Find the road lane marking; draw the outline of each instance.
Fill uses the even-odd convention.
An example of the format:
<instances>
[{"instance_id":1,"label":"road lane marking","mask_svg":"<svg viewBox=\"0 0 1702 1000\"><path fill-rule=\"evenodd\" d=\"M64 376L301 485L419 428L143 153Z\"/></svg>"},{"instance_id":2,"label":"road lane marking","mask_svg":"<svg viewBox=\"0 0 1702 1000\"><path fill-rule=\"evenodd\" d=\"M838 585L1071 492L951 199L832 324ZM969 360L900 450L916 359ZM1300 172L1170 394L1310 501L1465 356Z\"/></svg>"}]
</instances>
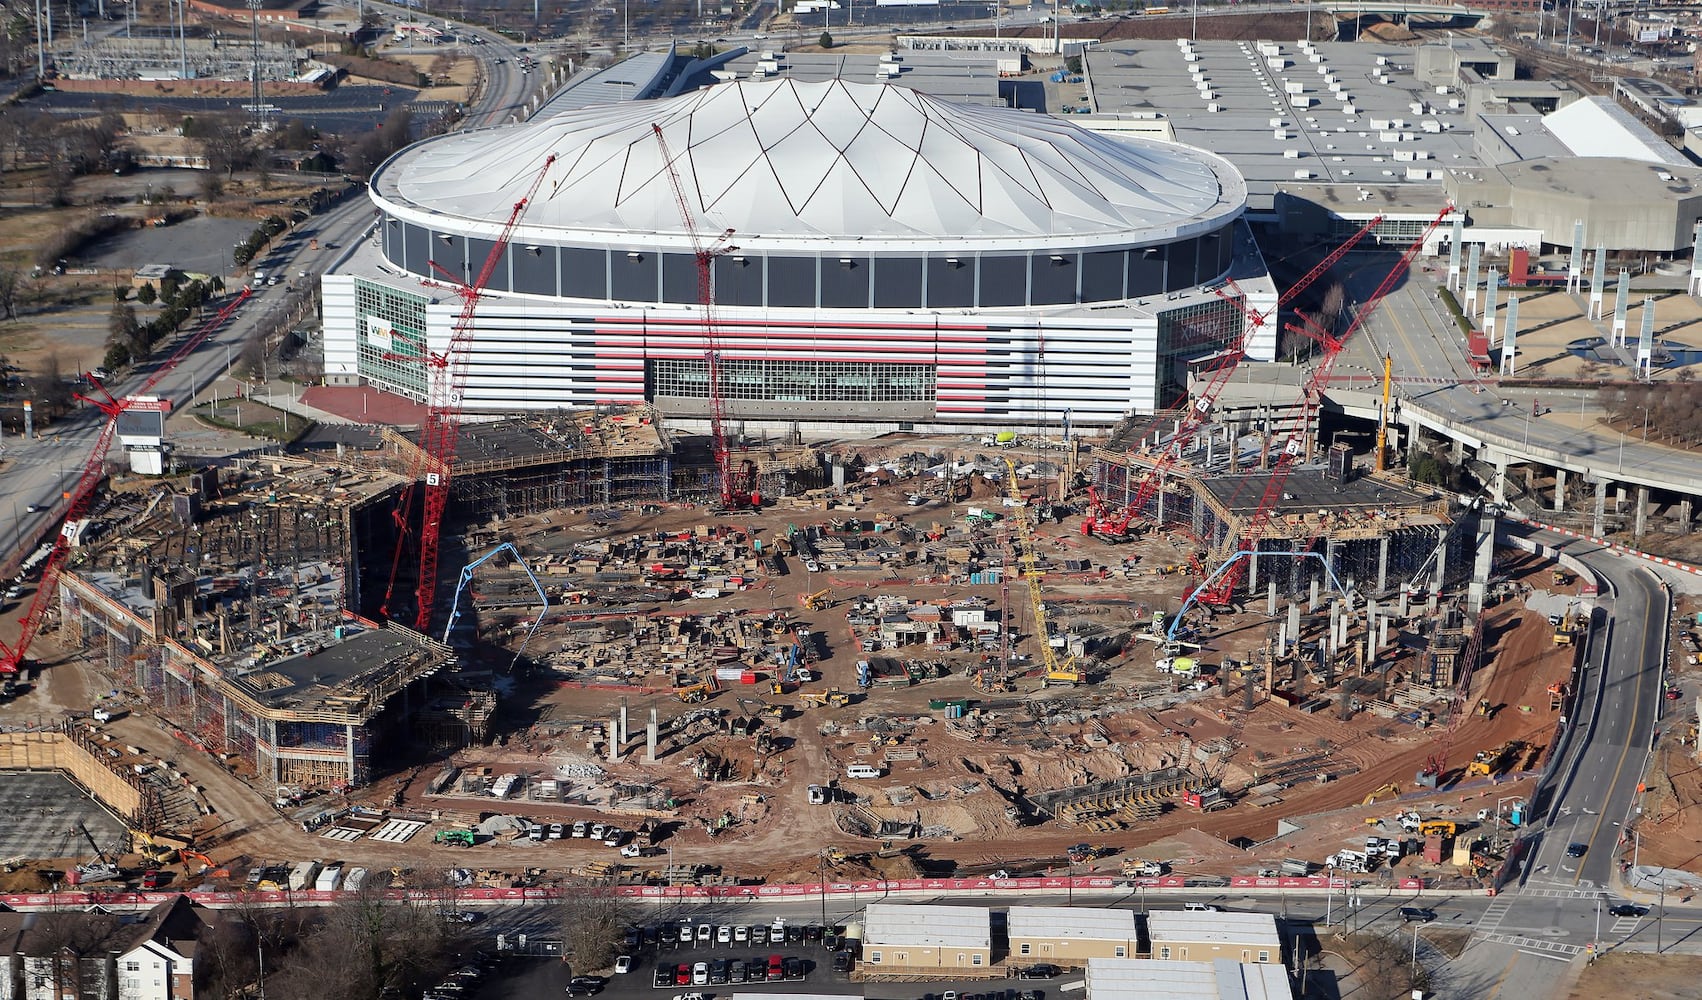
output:
<instances>
[{"instance_id":1,"label":"road lane marking","mask_svg":"<svg viewBox=\"0 0 1702 1000\"><path fill-rule=\"evenodd\" d=\"M1631 750L1634 741L1628 737L1610 781L1598 787L1612 789L1618 787L1620 776ZM1641 700L1634 700L1632 716L1627 732L1632 735L1636 734L1640 717ZM1586 843L1593 846L1605 817L1598 816L1597 821ZM1642 664L1644 649L1640 646L1637 656L1637 663ZM1581 872L1582 864L1579 865L1580 871L1573 884L1581 881ZM1645 633L1643 644L1647 644L1647 634ZM1612 859L1608 861L1611 869Z\"/></svg>"},{"instance_id":2,"label":"road lane marking","mask_svg":"<svg viewBox=\"0 0 1702 1000\"><path fill-rule=\"evenodd\" d=\"M1485 1000L1493 1000L1499 995L1504 983L1519 960L1522 951L1515 951L1504 970L1495 981L1491 989L1486 995Z\"/></svg>"}]
</instances>

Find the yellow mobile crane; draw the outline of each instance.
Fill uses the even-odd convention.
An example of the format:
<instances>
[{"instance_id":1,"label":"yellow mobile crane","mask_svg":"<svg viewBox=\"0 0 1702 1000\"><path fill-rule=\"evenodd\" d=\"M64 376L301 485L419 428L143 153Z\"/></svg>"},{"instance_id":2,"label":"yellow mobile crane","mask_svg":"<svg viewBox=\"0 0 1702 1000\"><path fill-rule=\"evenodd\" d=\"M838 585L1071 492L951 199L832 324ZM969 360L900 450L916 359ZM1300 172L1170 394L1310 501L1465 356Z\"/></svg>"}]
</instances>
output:
<instances>
[{"instance_id":1,"label":"yellow mobile crane","mask_svg":"<svg viewBox=\"0 0 1702 1000\"><path fill-rule=\"evenodd\" d=\"M1077 684L1084 679L1077 668L1074 657L1066 655L1061 660L1052 648L1043 596L1039 579L1037 560L1027 506L1018 482L1014 461L1008 456L1005 460L1008 495L1016 502L1013 509L1019 544L1018 551L1018 562L1030 599L1034 630L1041 643L1041 653L1046 683Z\"/></svg>"}]
</instances>

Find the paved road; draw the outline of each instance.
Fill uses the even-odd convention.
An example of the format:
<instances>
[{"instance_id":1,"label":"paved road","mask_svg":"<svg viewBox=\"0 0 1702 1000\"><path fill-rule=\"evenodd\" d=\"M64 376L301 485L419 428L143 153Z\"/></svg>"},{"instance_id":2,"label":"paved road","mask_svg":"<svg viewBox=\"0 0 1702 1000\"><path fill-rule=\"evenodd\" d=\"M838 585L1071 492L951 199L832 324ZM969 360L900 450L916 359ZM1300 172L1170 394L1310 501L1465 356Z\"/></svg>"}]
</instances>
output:
<instances>
[{"instance_id":1,"label":"paved road","mask_svg":"<svg viewBox=\"0 0 1702 1000\"><path fill-rule=\"evenodd\" d=\"M1645 445L1633 436L1589 432L1564 418L1587 403L1591 412L1596 410L1593 390L1506 389L1478 379L1466 360L1465 338L1437 298L1434 278L1415 268L1411 279L1388 294L1344 350L1331 385L1352 385L1372 390L1380 386L1382 356L1392 357L1396 392L1405 415L1475 446L1487 443L1511 455L1524 455L1580 473L1591 472L1620 481L1686 492L1702 492L1702 467L1689 452ZM1381 255L1355 268L1346 281L1351 300L1364 299L1382 279L1394 258ZM1543 414L1533 417L1532 410L1540 404Z\"/></svg>"}]
</instances>

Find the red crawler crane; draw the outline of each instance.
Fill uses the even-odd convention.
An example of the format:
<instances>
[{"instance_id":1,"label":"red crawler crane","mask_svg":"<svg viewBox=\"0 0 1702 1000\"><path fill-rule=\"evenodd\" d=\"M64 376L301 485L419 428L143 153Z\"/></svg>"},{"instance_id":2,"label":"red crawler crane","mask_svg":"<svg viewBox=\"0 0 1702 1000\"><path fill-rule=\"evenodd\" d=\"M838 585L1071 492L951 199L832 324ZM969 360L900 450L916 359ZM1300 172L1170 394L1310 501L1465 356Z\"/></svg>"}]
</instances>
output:
<instances>
[{"instance_id":1,"label":"red crawler crane","mask_svg":"<svg viewBox=\"0 0 1702 1000\"><path fill-rule=\"evenodd\" d=\"M727 509L761 506L761 497L757 485L757 471L753 462L745 461L738 478L731 471L724 426L725 408L721 387L719 333L714 308L712 266L715 258L738 250L729 243L734 230L725 229L714 243L706 246L701 239L683 184L661 126L653 122L652 129L663 159L682 222L691 243L698 274L698 288L707 371L710 428L720 504Z\"/></svg>"},{"instance_id":2,"label":"red crawler crane","mask_svg":"<svg viewBox=\"0 0 1702 1000\"><path fill-rule=\"evenodd\" d=\"M20 635L12 646L0 643L0 675L13 675L19 672L53 597L75 524L88 516L108 451L115 435L120 414L132 404L128 399L114 399L91 374L88 379L100 398L78 394L78 398L101 410L106 419L75 483L68 493L64 519L43 567L41 579L20 624ZM246 287L159 365L133 396L146 395L190 353L225 322L253 292Z\"/></svg>"},{"instance_id":3,"label":"red crawler crane","mask_svg":"<svg viewBox=\"0 0 1702 1000\"><path fill-rule=\"evenodd\" d=\"M448 344L441 354L431 352L426 344L419 342L420 356L408 360L422 361L428 366L428 409L410 482L399 499L394 516L400 533L406 533L415 492L423 487L424 504L420 530L419 571L416 586L415 629L429 633L437 583L440 532L457 448L468 364L474 336L476 312L484 290L508 246L517 223L536 194L557 157L549 154L523 197L514 206L473 281L468 283L434 261L430 263L462 300L462 308L452 326ZM397 578L395 561L382 608L386 617Z\"/></svg>"},{"instance_id":4,"label":"red crawler crane","mask_svg":"<svg viewBox=\"0 0 1702 1000\"><path fill-rule=\"evenodd\" d=\"M1379 214L1335 249L1280 295L1272 310L1262 313L1247 307L1244 295L1232 280L1228 284L1235 294L1218 287L1215 294L1237 306L1244 314L1246 321L1243 334L1237 344L1220 355L1206 374L1206 385L1196 396L1172 438L1172 447L1166 449L1143 477L1133 496L1120 514L1108 519L1097 514L1092 505L1082 530L1115 542L1125 539L1130 525L1158 489L1164 474L1178 460L1182 444L1193 436L1204 421L1253 340L1272 317L1325 274L1381 222L1383 217Z\"/></svg>"}]
</instances>

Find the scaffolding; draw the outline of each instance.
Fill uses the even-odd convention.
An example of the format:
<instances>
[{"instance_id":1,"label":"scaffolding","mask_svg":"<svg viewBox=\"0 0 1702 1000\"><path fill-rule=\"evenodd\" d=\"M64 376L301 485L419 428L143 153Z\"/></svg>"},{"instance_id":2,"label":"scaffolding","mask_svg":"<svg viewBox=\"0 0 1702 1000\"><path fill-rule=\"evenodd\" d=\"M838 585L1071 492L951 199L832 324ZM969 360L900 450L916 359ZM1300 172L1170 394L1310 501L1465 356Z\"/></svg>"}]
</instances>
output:
<instances>
[{"instance_id":1,"label":"scaffolding","mask_svg":"<svg viewBox=\"0 0 1702 1000\"><path fill-rule=\"evenodd\" d=\"M320 64L311 63L295 45L269 41L259 42L258 54L247 39L237 42L216 38L155 38L114 36L81 41L74 48L54 55L61 72L71 79L132 80L196 79L230 81L250 81L257 56L262 81L293 81Z\"/></svg>"}]
</instances>

